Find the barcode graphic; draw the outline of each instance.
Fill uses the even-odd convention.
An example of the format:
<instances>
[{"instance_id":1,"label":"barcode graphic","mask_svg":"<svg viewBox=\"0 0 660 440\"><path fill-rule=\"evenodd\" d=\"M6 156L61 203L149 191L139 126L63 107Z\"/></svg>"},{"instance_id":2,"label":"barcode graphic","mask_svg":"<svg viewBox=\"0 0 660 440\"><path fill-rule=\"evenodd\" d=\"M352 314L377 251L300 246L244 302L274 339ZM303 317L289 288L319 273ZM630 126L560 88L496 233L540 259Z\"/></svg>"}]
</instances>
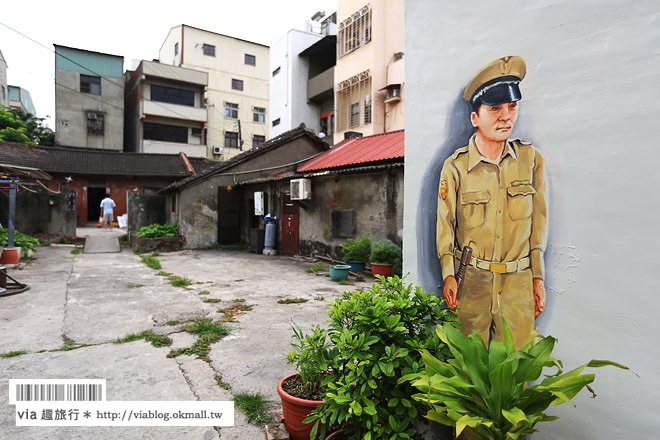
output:
<instances>
[{"instance_id":1,"label":"barcode graphic","mask_svg":"<svg viewBox=\"0 0 660 440\"><path fill-rule=\"evenodd\" d=\"M9 404L14 404L17 402L62 402L105 401L105 379L77 379L79 380L68 379L24 380L26 379L10 380Z\"/></svg>"},{"instance_id":2,"label":"barcode graphic","mask_svg":"<svg viewBox=\"0 0 660 440\"><path fill-rule=\"evenodd\" d=\"M16 384L16 401L102 401L102 385L97 384Z\"/></svg>"}]
</instances>

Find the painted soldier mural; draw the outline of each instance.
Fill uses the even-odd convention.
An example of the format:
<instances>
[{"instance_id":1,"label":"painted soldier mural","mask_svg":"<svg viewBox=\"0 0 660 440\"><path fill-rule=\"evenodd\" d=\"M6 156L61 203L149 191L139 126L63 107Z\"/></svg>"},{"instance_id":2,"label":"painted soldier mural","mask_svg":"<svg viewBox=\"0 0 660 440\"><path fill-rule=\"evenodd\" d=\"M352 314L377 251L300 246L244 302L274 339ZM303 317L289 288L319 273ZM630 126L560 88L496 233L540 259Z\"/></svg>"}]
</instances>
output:
<instances>
[{"instance_id":1,"label":"painted soldier mural","mask_svg":"<svg viewBox=\"0 0 660 440\"><path fill-rule=\"evenodd\" d=\"M546 226L547 194L543 157L530 142L509 138L518 116L521 96L519 85L525 76L526 66L523 58L512 56L494 61L482 69L466 86L464 98L471 107L470 121L476 130L465 147L459 148L444 162L439 183L437 215L437 255L441 262L444 297L449 307L457 307L464 334L478 333L487 345L492 338L503 340L501 314L505 318L512 331L516 348L521 349L528 341L536 319L544 310L545 300L543 253L546 245ZM456 274L463 250L468 247L472 250L459 298Z\"/></svg>"}]
</instances>

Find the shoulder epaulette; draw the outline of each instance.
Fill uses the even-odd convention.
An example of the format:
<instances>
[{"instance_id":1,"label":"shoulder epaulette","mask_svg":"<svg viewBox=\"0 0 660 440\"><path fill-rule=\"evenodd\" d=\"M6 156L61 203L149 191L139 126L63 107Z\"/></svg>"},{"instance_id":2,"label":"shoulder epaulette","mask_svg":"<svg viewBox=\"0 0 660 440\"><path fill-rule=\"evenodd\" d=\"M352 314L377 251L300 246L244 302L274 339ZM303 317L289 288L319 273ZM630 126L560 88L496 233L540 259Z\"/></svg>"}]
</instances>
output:
<instances>
[{"instance_id":1,"label":"shoulder epaulette","mask_svg":"<svg viewBox=\"0 0 660 440\"><path fill-rule=\"evenodd\" d=\"M530 141L519 139L518 138L510 140L515 143L516 142L520 144L521 145L532 145L532 142Z\"/></svg>"},{"instance_id":2,"label":"shoulder epaulette","mask_svg":"<svg viewBox=\"0 0 660 440\"><path fill-rule=\"evenodd\" d=\"M456 159L460 154L468 152L469 146L465 146L465 147L458 148L452 155L452 159Z\"/></svg>"}]
</instances>

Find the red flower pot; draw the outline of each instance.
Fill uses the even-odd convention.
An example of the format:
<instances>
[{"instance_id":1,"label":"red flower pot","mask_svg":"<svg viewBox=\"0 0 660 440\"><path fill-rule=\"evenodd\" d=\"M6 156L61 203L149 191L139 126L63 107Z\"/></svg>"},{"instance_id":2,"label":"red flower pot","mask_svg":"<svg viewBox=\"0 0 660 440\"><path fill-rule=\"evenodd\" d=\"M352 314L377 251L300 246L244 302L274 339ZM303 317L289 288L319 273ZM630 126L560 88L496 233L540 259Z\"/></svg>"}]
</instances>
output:
<instances>
[{"instance_id":1,"label":"red flower pot","mask_svg":"<svg viewBox=\"0 0 660 440\"><path fill-rule=\"evenodd\" d=\"M292 440L309 440L311 431L315 423L303 423L303 420L307 418L314 409L320 405L325 403L325 401L316 401L297 398L289 394L282 389L282 384L288 380L298 375L296 372L282 379L278 385L278 393L281 397L285 427L289 433Z\"/></svg>"},{"instance_id":2,"label":"red flower pot","mask_svg":"<svg viewBox=\"0 0 660 440\"><path fill-rule=\"evenodd\" d=\"M386 264L374 263L372 262L370 263L373 275L381 275L387 277L392 276L393 264Z\"/></svg>"}]
</instances>

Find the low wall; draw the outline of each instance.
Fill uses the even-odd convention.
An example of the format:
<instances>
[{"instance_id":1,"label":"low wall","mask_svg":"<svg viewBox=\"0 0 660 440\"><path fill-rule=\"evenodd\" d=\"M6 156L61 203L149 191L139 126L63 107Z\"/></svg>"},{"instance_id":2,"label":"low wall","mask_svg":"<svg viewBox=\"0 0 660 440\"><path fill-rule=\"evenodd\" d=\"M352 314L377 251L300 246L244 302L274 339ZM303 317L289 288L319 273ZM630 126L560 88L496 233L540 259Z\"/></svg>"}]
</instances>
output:
<instances>
[{"instance_id":1,"label":"low wall","mask_svg":"<svg viewBox=\"0 0 660 440\"><path fill-rule=\"evenodd\" d=\"M64 189L58 194L50 194L41 189L36 193L23 190L19 191L16 198L15 229L27 235L44 234L53 234L65 237L74 237L76 233L76 192L71 189ZM9 201L9 193L3 191L0 195L0 222L4 227L8 227Z\"/></svg>"},{"instance_id":2,"label":"low wall","mask_svg":"<svg viewBox=\"0 0 660 440\"><path fill-rule=\"evenodd\" d=\"M166 208L166 200L165 196L159 195L141 195L136 192L127 191L127 215L128 213L127 227L128 233L137 232L143 226L147 226L156 223L163 224L167 223Z\"/></svg>"}]
</instances>

